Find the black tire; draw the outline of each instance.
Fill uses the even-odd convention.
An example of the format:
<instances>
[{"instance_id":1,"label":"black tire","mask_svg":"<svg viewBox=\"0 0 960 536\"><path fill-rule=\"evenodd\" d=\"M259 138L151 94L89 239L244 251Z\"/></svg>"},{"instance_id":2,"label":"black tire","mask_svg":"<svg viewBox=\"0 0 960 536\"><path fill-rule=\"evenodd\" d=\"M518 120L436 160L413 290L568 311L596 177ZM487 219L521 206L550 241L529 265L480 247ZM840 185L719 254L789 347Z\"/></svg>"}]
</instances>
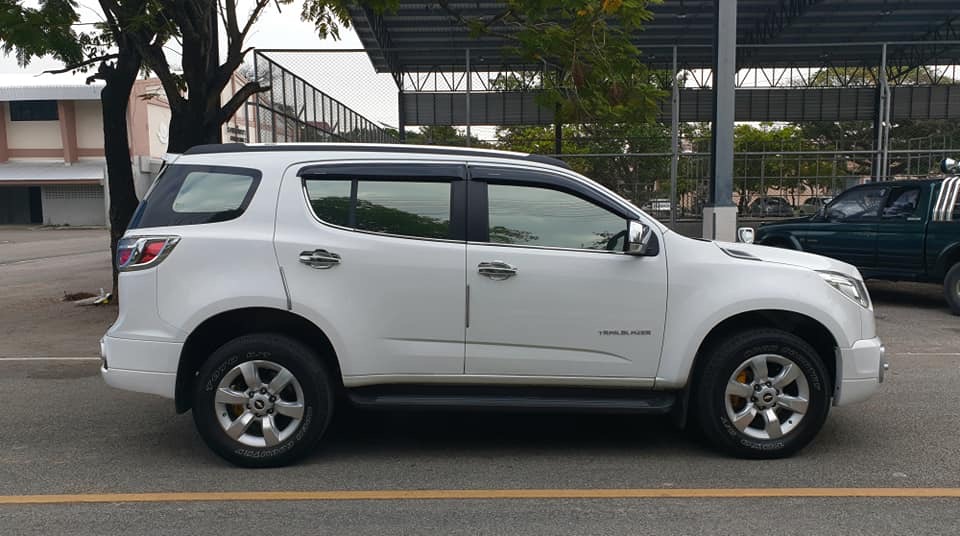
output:
<instances>
[{"instance_id":1,"label":"black tire","mask_svg":"<svg viewBox=\"0 0 960 536\"><path fill-rule=\"evenodd\" d=\"M198 431L208 446L221 457L236 465L251 468L274 467L287 465L309 454L323 435L331 419L334 405L334 391L330 374L315 351L295 340L279 334L262 333L243 336L229 341L214 352L201 368L195 382L193 394L193 415ZM250 411L243 406L231 404L218 414L216 396L221 381L227 381L241 372L234 370L245 362L257 361L258 378L265 384L271 381L271 366L277 365L289 371L295 380L277 392L275 397L271 392L262 395L253 387L258 400L265 403L271 415L254 417L243 436L236 440L228 434L220 419L237 420ZM299 420L282 414L280 403L291 399L298 403L297 383L300 388L302 411ZM284 439L275 445L267 446L264 419L269 419L279 431L285 424L287 428L278 432L278 439ZM240 375L229 388L246 395L248 387ZM263 446L248 444L255 440L258 427ZM270 401L259 399L269 395L280 400L275 407Z\"/></svg>"},{"instance_id":2,"label":"black tire","mask_svg":"<svg viewBox=\"0 0 960 536\"><path fill-rule=\"evenodd\" d=\"M755 329L732 336L709 350L697 373L694 384L692 413L698 422L704 436L711 444L737 457L753 459L767 459L788 457L807 445L821 428L829 412L832 389L829 375L821 359L813 348L801 339L787 332L775 329ZM727 385L733 376L750 358L764 354L778 356L796 365L806 382L806 387L809 393L806 411L795 425L778 438L759 438L749 434L768 433L759 430L767 420L763 409L753 421L747 422L745 431L739 430L727 413ZM798 414L775 406L772 408L784 426L788 426ZM743 405L732 409L749 412L748 403L752 409L759 407L745 398L730 398L738 403L742 400ZM800 379L784 385L783 394L795 394L800 387ZM773 377L784 370L772 361L767 375ZM743 372L745 384L751 370Z\"/></svg>"},{"instance_id":3,"label":"black tire","mask_svg":"<svg viewBox=\"0 0 960 536\"><path fill-rule=\"evenodd\" d=\"M947 273L944 283L945 297L950 307L952 313L956 315L960 315L960 263L956 263Z\"/></svg>"}]
</instances>

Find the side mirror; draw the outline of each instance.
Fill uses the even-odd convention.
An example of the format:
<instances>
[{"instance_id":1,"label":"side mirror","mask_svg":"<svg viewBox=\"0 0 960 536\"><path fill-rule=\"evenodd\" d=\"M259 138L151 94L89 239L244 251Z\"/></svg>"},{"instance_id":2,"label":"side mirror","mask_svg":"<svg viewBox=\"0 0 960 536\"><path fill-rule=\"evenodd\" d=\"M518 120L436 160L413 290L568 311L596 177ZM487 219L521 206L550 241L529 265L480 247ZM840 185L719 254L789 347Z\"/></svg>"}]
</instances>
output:
<instances>
[{"instance_id":1,"label":"side mirror","mask_svg":"<svg viewBox=\"0 0 960 536\"><path fill-rule=\"evenodd\" d=\"M755 232L753 228L749 227L742 227L737 229L737 237L739 242L749 244L753 243L755 238Z\"/></svg>"},{"instance_id":2,"label":"side mirror","mask_svg":"<svg viewBox=\"0 0 960 536\"><path fill-rule=\"evenodd\" d=\"M944 158L940 166L943 173L955 173L960 172L960 162L954 159L950 158Z\"/></svg>"},{"instance_id":3,"label":"side mirror","mask_svg":"<svg viewBox=\"0 0 960 536\"><path fill-rule=\"evenodd\" d=\"M657 246L655 235L650 227L638 221L630 221L628 224L626 246L626 253L630 255L641 256L649 256L656 255L659 249Z\"/></svg>"}]
</instances>

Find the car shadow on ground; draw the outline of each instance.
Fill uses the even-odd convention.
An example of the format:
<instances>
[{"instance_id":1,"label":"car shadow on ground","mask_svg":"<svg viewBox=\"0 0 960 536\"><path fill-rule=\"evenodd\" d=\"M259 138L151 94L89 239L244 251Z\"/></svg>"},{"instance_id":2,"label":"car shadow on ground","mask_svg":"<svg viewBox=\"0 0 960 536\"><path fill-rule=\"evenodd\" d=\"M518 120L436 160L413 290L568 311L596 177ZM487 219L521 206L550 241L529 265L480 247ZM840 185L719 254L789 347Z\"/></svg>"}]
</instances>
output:
<instances>
[{"instance_id":1,"label":"car shadow on ground","mask_svg":"<svg viewBox=\"0 0 960 536\"><path fill-rule=\"evenodd\" d=\"M349 407L340 407L323 442L324 457L336 457L341 454L383 454L387 449L391 455L439 455L456 451L459 455L495 455L506 451L515 452L552 451L558 453L620 451L633 454L652 451L664 452L670 450L699 450L703 447L693 434L680 430L668 417L636 415L596 415L584 414L493 412L461 412L429 411L425 412L361 410Z\"/></svg>"},{"instance_id":2,"label":"car shadow on ground","mask_svg":"<svg viewBox=\"0 0 960 536\"><path fill-rule=\"evenodd\" d=\"M882 306L886 305L914 307L935 310L941 310L949 314L950 310L945 299L942 286L933 284L929 284L905 282L869 281L867 283L870 296L874 304Z\"/></svg>"}]
</instances>

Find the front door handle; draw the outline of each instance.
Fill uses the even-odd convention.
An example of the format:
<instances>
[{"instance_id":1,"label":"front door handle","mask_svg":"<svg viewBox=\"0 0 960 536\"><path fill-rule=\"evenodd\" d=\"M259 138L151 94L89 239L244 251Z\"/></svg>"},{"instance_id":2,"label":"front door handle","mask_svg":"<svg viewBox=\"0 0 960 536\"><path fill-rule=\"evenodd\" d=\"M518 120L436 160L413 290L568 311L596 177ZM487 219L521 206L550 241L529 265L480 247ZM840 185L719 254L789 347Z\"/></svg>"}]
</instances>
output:
<instances>
[{"instance_id":1,"label":"front door handle","mask_svg":"<svg viewBox=\"0 0 960 536\"><path fill-rule=\"evenodd\" d=\"M478 268L479 274L494 280L498 281L507 279L516 275L519 270L515 267L502 261L492 261L479 263Z\"/></svg>"},{"instance_id":2,"label":"front door handle","mask_svg":"<svg viewBox=\"0 0 960 536\"><path fill-rule=\"evenodd\" d=\"M328 269L341 263L341 256L323 249L317 249L313 251L304 251L299 254L299 262L316 269Z\"/></svg>"}]
</instances>

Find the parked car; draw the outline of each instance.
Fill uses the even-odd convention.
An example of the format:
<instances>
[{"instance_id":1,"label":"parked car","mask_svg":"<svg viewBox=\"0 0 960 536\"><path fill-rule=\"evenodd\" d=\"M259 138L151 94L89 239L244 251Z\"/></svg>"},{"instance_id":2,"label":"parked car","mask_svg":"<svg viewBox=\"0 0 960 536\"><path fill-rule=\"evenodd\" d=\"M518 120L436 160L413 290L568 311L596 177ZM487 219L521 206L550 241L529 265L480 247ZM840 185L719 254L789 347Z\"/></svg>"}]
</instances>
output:
<instances>
[{"instance_id":1,"label":"parked car","mask_svg":"<svg viewBox=\"0 0 960 536\"><path fill-rule=\"evenodd\" d=\"M814 216L761 225L755 235L755 243L825 255L856 266L865 278L929 282L943 285L946 299L955 314L960 314L960 177L875 183L857 186L845 191Z\"/></svg>"},{"instance_id":2,"label":"parked car","mask_svg":"<svg viewBox=\"0 0 960 536\"><path fill-rule=\"evenodd\" d=\"M830 407L864 400L877 390L886 362L866 289L855 267L829 258L759 246L701 241L675 234L622 198L553 159L498 151L390 145L228 145L196 146L167 165L136 212L118 250L120 316L102 340L102 375L111 386L172 398L179 413L191 410L200 435L217 454L238 465L254 467L285 465L311 452L339 406L623 412L673 415L678 422L695 421L712 444L738 457L772 458L790 455L806 445L823 425Z\"/></svg>"},{"instance_id":3,"label":"parked car","mask_svg":"<svg viewBox=\"0 0 960 536\"><path fill-rule=\"evenodd\" d=\"M765 196L754 199L746 208L745 215L752 217L789 217L794 216L794 208L785 198L777 196Z\"/></svg>"},{"instance_id":4,"label":"parked car","mask_svg":"<svg viewBox=\"0 0 960 536\"><path fill-rule=\"evenodd\" d=\"M814 215L821 211L834 197L814 196L806 199L797 209L799 215Z\"/></svg>"}]
</instances>

